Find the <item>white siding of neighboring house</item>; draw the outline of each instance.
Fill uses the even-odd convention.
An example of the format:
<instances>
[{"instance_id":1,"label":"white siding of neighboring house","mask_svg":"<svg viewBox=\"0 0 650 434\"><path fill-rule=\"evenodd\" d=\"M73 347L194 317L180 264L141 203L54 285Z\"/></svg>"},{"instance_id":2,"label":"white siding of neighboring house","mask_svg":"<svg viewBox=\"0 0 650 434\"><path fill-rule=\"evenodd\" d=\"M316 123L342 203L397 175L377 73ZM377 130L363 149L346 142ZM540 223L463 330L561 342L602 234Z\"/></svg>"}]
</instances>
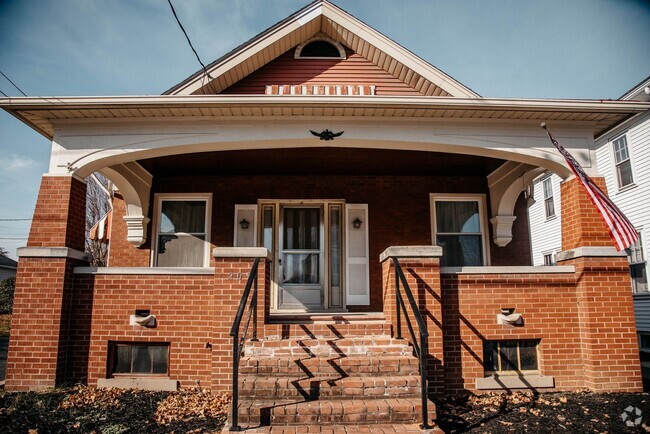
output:
<instances>
[{"instance_id":1,"label":"white siding of neighboring house","mask_svg":"<svg viewBox=\"0 0 650 434\"><path fill-rule=\"evenodd\" d=\"M533 265L544 265L543 257L545 253L557 253L561 247L561 221L560 188L560 178L554 174L550 174L552 182L554 196L555 212L555 217L547 219L545 214L545 210L543 186L543 181L550 175L546 174L539 177L533 182L535 203L529 208L530 228L532 255Z\"/></svg>"}]
</instances>

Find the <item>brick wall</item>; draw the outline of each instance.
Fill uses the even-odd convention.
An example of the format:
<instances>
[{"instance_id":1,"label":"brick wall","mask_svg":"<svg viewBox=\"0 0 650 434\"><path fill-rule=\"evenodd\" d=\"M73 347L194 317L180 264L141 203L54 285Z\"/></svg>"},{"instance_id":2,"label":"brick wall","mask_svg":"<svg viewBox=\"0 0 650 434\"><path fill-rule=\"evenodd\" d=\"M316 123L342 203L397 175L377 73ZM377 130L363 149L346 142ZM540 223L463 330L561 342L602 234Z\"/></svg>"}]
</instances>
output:
<instances>
[{"instance_id":1,"label":"brick wall","mask_svg":"<svg viewBox=\"0 0 650 434\"><path fill-rule=\"evenodd\" d=\"M562 211L562 250L566 251L577 247L592 246L613 246L612 242L602 217L598 212L578 179L574 178L561 184ZM603 191L607 192L604 178L595 176L594 181Z\"/></svg>"},{"instance_id":2,"label":"brick wall","mask_svg":"<svg viewBox=\"0 0 650 434\"><path fill-rule=\"evenodd\" d=\"M475 392L475 379L484 376L483 359L483 340L523 339L540 339L539 354L539 373L554 377L557 389L577 389L585 387L579 341L580 329L574 273L564 274L519 274L515 275L499 274L474 275L464 274L445 274L441 276L443 308L442 320L445 332L444 342L445 384L447 390L456 392L467 390ZM502 307L516 307L516 312L523 315L524 327L516 327L497 325L496 318Z\"/></svg>"},{"instance_id":3,"label":"brick wall","mask_svg":"<svg viewBox=\"0 0 650 434\"><path fill-rule=\"evenodd\" d=\"M42 179L34 213L27 245L33 247L69 247L83 252L85 245L85 218L86 196L86 184L78 179L71 176L51 176L45 175Z\"/></svg>"},{"instance_id":4,"label":"brick wall","mask_svg":"<svg viewBox=\"0 0 650 434\"><path fill-rule=\"evenodd\" d=\"M213 193L211 242L215 246L233 246L234 204L254 204L261 198L298 199L343 199L349 203L369 203L369 232L370 286L371 301L369 306L352 306L351 310L381 311L382 307L382 296L381 265L378 260L379 254L390 245L431 245L430 193L488 193L485 177L388 176L297 176L273 176L273 183L265 176L158 176L154 178L153 191L159 193L177 193L208 192ZM117 198L113 219L109 262L110 266L148 266L150 250L149 242L141 248L137 248L125 241L126 226L122 219L124 206ZM530 253L526 209L518 205L519 217L515 224L516 237L508 246L501 248L488 241L491 255L498 264L530 265Z\"/></svg>"},{"instance_id":5,"label":"brick wall","mask_svg":"<svg viewBox=\"0 0 650 434\"><path fill-rule=\"evenodd\" d=\"M253 259L221 258L216 260L215 275L76 275L77 293L92 293L92 327L87 343L83 331L77 332L79 338L73 346L77 354L83 354L84 346L88 346L88 384L95 385L98 379L107 377L108 342L166 342L170 344L169 377L178 381L183 388L199 386L215 390L227 390L231 387L232 361L232 340L229 335L240 299L252 266ZM137 309L149 309L157 318L158 323L155 329L129 325L129 318ZM263 295L268 289L269 284L267 263L262 259L258 272L260 299L258 317L259 325L264 321ZM83 360L79 358L79 365L74 368L81 368ZM236 278L239 272L244 276L241 280ZM259 333L263 336L263 326Z\"/></svg>"},{"instance_id":6,"label":"brick wall","mask_svg":"<svg viewBox=\"0 0 650 434\"><path fill-rule=\"evenodd\" d=\"M147 267L150 263L150 250L151 242L150 238L151 230L151 222L148 226L147 231L147 240L143 246L137 247L130 243L127 239L127 225L123 218L126 214L126 204L120 193L115 193L113 200L113 212L111 216L111 230L109 246L109 253L108 266L115 267Z\"/></svg>"}]
</instances>

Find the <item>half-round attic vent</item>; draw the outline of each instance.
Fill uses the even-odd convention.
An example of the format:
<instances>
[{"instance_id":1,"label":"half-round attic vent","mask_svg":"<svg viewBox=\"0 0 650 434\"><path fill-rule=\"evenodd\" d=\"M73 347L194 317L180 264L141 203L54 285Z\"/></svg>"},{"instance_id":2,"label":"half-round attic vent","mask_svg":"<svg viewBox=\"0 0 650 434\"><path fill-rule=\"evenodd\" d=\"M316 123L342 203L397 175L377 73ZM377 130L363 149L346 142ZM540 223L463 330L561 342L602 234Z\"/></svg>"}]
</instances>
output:
<instances>
[{"instance_id":1,"label":"half-round attic vent","mask_svg":"<svg viewBox=\"0 0 650 434\"><path fill-rule=\"evenodd\" d=\"M315 39L312 39L296 47L295 54L295 59L345 59L346 55L345 51L341 44L337 43L337 42L322 38Z\"/></svg>"}]
</instances>

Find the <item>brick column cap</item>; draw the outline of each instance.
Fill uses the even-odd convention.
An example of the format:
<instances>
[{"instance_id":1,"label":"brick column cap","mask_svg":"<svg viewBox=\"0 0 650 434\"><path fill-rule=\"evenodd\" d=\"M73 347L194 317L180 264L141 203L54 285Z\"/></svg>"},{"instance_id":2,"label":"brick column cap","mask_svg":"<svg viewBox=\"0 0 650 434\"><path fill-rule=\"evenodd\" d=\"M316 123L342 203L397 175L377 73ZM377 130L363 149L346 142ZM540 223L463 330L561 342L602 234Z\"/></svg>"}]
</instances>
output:
<instances>
[{"instance_id":1,"label":"brick column cap","mask_svg":"<svg viewBox=\"0 0 650 434\"><path fill-rule=\"evenodd\" d=\"M584 257L626 257L627 253L624 251L617 251L615 247L611 246L612 247L579 247L557 253L555 257L557 263L573 259Z\"/></svg>"},{"instance_id":2,"label":"brick column cap","mask_svg":"<svg viewBox=\"0 0 650 434\"><path fill-rule=\"evenodd\" d=\"M271 251L270 253L267 248L262 247L217 247L213 249L213 256L216 258L264 258L268 260L272 259Z\"/></svg>"},{"instance_id":3,"label":"brick column cap","mask_svg":"<svg viewBox=\"0 0 650 434\"><path fill-rule=\"evenodd\" d=\"M380 262L383 262L388 259L393 257L412 258L435 257L440 257L443 255L442 248L443 247L427 245L429 246L391 246L384 250L380 255Z\"/></svg>"},{"instance_id":4,"label":"brick column cap","mask_svg":"<svg viewBox=\"0 0 650 434\"><path fill-rule=\"evenodd\" d=\"M17 256L20 258L68 258L89 261L92 259L91 254L67 247L22 247L17 249Z\"/></svg>"}]
</instances>

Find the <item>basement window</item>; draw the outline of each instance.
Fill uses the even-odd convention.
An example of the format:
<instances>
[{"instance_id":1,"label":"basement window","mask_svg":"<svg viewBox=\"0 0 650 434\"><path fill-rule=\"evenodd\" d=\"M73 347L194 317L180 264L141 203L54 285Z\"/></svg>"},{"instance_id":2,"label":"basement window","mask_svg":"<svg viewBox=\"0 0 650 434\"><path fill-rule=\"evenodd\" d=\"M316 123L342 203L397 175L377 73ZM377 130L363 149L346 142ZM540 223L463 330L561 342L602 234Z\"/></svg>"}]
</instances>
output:
<instances>
[{"instance_id":1,"label":"basement window","mask_svg":"<svg viewBox=\"0 0 650 434\"><path fill-rule=\"evenodd\" d=\"M501 375L518 375L522 373L538 373L538 350L539 340L496 340L492 341L484 341L483 349L484 359L484 367L485 375L488 376L496 374Z\"/></svg>"},{"instance_id":2,"label":"basement window","mask_svg":"<svg viewBox=\"0 0 650 434\"><path fill-rule=\"evenodd\" d=\"M117 376L122 375L167 375L169 363L169 343L119 343L113 342L109 344L109 372L113 375Z\"/></svg>"}]
</instances>

